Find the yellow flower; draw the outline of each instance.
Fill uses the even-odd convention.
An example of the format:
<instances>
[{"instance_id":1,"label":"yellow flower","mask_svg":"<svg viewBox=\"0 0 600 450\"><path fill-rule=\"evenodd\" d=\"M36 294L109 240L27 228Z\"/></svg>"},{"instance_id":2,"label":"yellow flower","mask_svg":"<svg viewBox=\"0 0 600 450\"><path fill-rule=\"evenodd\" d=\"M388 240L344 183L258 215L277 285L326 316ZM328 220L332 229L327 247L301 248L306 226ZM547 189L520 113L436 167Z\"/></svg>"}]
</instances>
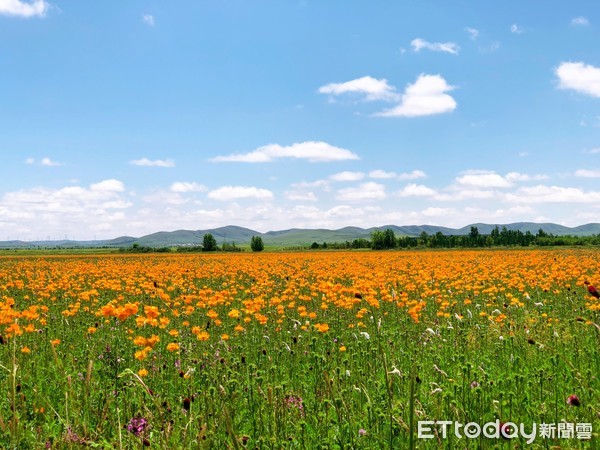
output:
<instances>
[{"instance_id":1,"label":"yellow flower","mask_svg":"<svg viewBox=\"0 0 600 450\"><path fill-rule=\"evenodd\" d=\"M146 377L148 375L148 371L145 369L141 369L138 371L138 375L141 377Z\"/></svg>"},{"instance_id":2,"label":"yellow flower","mask_svg":"<svg viewBox=\"0 0 600 450\"><path fill-rule=\"evenodd\" d=\"M344 352L346 351L346 347L343 345L341 346L340 346L339 350L340 352Z\"/></svg>"},{"instance_id":3,"label":"yellow flower","mask_svg":"<svg viewBox=\"0 0 600 450\"><path fill-rule=\"evenodd\" d=\"M221 337L222 340L225 341L229 340L229 335L227 334L222 334Z\"/></svg>"},{"instance_id":4,"label":"yellow flower","mask_svg":"<svg viewBox=\"0 0 600 450\"><path fill-rule=\"evenodd\" d=\"M89 327L88 329L88 333L91 334L95 333L97 330L97 328L95 327Z\"/></svg>"},{"instance_id":5,"label":"yellow flower","mask_svg":"<svg viewBox=\"0 0 600 450\"><path fill-rule=\"evenodd\" d=\"M180 347L178 343L169 343L166 348L167 350L171 352L179 350Z\"/></svg>"}]
</instances>

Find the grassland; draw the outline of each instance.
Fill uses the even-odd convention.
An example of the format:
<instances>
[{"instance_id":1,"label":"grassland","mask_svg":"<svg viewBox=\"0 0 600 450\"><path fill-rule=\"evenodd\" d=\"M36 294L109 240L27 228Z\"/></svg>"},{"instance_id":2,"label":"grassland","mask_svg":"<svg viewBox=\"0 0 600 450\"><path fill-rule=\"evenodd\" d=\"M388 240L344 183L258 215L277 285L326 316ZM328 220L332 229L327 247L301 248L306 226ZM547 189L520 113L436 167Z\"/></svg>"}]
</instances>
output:
<instances>
[{"instance_id":1,"label":"grassland","mask_svg":"<svg viewBox=\"0 0 600 450\"><path fill-rule=\"evenodd\" d=\"M0 448L260 448L359 448L597 448L600 428L600 301L588 294L584 282L600 283L600 261L597 250L568 250L269 253L258 254L68 255L0 256ZM592 440L538 438L529 446L524 438L462 440L451 434L424 441L416 437L417 422L427 420L524 423L529 430L534 423L587 423L593 426Z\"/></svg>"}]
</instances>

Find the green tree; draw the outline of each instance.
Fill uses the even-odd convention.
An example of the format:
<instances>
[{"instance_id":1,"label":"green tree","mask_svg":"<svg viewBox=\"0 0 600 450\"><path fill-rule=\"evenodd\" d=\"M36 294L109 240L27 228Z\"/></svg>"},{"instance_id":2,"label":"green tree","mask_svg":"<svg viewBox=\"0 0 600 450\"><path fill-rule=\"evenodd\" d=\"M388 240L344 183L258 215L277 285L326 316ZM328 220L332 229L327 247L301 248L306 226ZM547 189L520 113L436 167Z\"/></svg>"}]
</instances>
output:
<instances>
[{"instance_id":1,"label":"green tree","mask_svg":"<svg viewBox=\"0 0 600 450\"><path fill-rule=\"evenodd\" d=\"M203 236L203 251L207 252L210 251L215 251L219 248L218 247L216 240L214 237L211 233L208 233Z\"/></svg>"},{"instance_id":2,"label":"green tree","mask_svg":"<svg viewBox=\"0 0 600 450\"><path fill-rule=\"evenodd\" d=\"M264 244L262 238L259 236L253 236L251 239L251 250L255 252L259 252L264 250Z\"/></svg>"}]
</instances>

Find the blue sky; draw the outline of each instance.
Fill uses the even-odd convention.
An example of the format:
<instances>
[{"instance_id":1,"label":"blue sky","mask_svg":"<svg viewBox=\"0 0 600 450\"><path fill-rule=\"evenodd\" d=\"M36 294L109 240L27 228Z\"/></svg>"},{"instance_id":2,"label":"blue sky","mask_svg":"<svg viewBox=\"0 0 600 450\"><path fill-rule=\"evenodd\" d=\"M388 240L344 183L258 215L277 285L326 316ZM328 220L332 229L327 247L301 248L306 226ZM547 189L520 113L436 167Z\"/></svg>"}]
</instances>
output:
<instances>
[{"instance_id":1,"label":"blue sky","mask_svg":"<svg viewBox=\"0 0 600 450\"><path fill-rule=\"evenodd\" d=\"M0 239L97 239L128 235L139 236L160 230L203 229L232 224L264 231L289 228L434 224L457 227L476 222L550 221L572 226L600 220L600 6L596 1L543 0L491 2L430 0L403 2L281 0L157 1L0 0L0 148L4 168L0 183Z\"/></svg>"}]
</instances>

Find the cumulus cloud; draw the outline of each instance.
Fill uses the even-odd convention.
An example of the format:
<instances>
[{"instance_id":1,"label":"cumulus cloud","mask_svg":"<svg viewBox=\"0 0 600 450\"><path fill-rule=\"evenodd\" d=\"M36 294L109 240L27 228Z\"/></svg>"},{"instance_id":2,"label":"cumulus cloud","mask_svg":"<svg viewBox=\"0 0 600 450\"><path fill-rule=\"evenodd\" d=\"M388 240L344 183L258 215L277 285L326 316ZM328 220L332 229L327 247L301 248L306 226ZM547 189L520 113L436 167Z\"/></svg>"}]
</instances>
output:
<instances>
[{"instance_id":1,"label":"cumulus cloud","mask_svg":"<svg viewBox=\"0 0 600 450\"><path fill-rule=\"evenodd\" d=\"M425 49L436 52L441 52L453 54L458 55L460 48L456 43L450 42L441 43L437 42L429 42L425 40L420 38L416 38L411 41L411 46L413 47L413 51L418 52L423 49Z\"/></svg>"},{"instance_id":2,"label":"cumulus cloud","mask_svg":"<svg viewBox=\"0 0 600 450\"><path fill-rule=\"evenodd\" d=\"M412 183L406 186L396 194L400 197L428 197L436 195L436 191L424 185L419 185Z\"/></svg>"},{"instance_id":3,"label":"cumulus cloud","mask_svg":"<svg viewBox=\"0 0 600 450\"><path fill-rule=\"evenodd\" d=\"M337 191L336 199L343 201L361 201L382 200L386 197L385 186L381 184L373 182L365 182L356 187L352 187L341 189Z\"/></svg>"},{"instance_id":4,"label":"cumulus cloud","mask_svg":"<svg viewBox=\"0 0 600 450\"><path fill-rule=\"evenodd\" d=\"M463 175L456 178L457 184L468 186L488 188L507 188L513 185L511 181L494 172L488 171L469 171Z\"/></svg>"},{"instance_id":5,"label":"cumulus cloud","mask_svg":"<svg viewBox=\"0 0 600 450\"><path fill-rule=\"evenodd\" d=\"M382 170L371 170L368 175L370 178L377 179L392 179L397 177L397 174L394 172L389 172Z\"/></svg>"},{"instance_id":6,"label":"cumulus cloud","mask_svg":"<svg viewBox=\"0 0 600 450\"><path fill-rule=\"evenodd\" d=\"M340 182L353 181L357 181L362 180L366 175L362 172L358 172L344 171L332 175L328 178L331 180Z\"/></svg>"},{"instance_id":7,"label":"cumulus cloud","mask_svg":"<svg viewBox=\"0 0 600 450\"><path fill-rule=\"evenodd\" d=\"M97 192L104 192L108 193L115 192L123 192L125 189L124 183L118 180L114 179L109 179L90 185L90 190Z\"/></svg>"},{"instance_id":8,"label":"cumulus cloud","mask_svg":"<svg viewBox=\"0 0 600 450\"><path fill-rule=\"evenodd\" d=\"M0 0L0 15L12 16L25 18L38 17L44 17L51 6L44 0L34 0L30 2L18 0Z\"/></svg>"},{"instance_id":9,"label":"cumulus cloud","mask_svg":"<svg viewBox=\"0 0 600 450\"><path fill-rule=\"evenodd\" d=\"M556 186L538 185L530 187L522 187L512 193L505 194L505 199L510 202L514 202L530 204L543 203L596 203L600 202L600 191L584 191L578 188Z\"/></svg>"},{"instance_id":10,"label":"cumulus cloud","mask_svg":"<svg viewBox=\"0 0 600 450\"><path fill-rule=\"evenodd\" d=\"M226 156L218 156L210 160L213 162L234 162L257 163L271 162L281 158L304 159L313 162L327 162L359 159L358 155L346 149L333 146L325 142L307 141L306 142L296 143L289 146L282 146L278 144L270 144L259 148L251 152L243 154L234 154Z\"/></svg>"},{"instance_id":11,"label":"cumulus cloud","mask_svg":"<svg viewBox=\"0 0 600 450\"><path fill-rule=\"evenodd\" d=\"M418 170L413 170L413 171L406 173L402 173L398 175L398 179L403 180L413 180L417 179L424 178L427 176L424 171Z\"/></svg>"},{"instance_id":12,"label":"cumulus cloud","mask_svg":"<svg viewBox=\"0 0 600 450\"><path fill-rule=\"evenodd\" d=\"M140 159L130 161L131 165L147 167L155 167L170 168L175 167L175 163L169 159L163 160L159 159L155 160L151 160L145 157Z\"/></svg>"},{"instance_id":13,"label":"cumulus cloud","mask_svg":"<svg viewBox=\"0 0 600 450\"><path fill-rule=\"evenodd\" d=\"M40 236L45 236L49 233L58 234L62 238L65 233L70 232L93 231L103 227L110 230L113 223L123 219L124 215L119 212L129 208L131 204L123 194L125 187L121 181L114 179L108 179L86 186L69 186L56 189L40 187L5 193L0 199L0 223L7 232L11 230L24 234L36 232Z\"/></svg>"},{"instance_id":14,"label":"cumulus cloud","mask_svg":"<svg viewBox=\"0 0 600 450\"><path fill-rule=\"evenodd\" d=\"M571 89L581 93L596 97L600 97L600 68L580 62L562 62L555 71L559 81L559 87L563 89Z\"/></svg>"},{"instance_id":15,"label":"cumulus cloud","mask_svg":"<svg viewBox=\"0 0 600 450\"><path fill-rule=\"evenodd\" d=\"M571 24L575 26L586 26L590 24L589 20L585 17L581 16L577 17L576 17L571 20Z\"/></svg>"},{"instance_id":16,"label":"cumulus cloud","mask_svg":"<svg viewBox=\"0 0 600 450\"><path fill-rule=\"evenodd\" d=\"M182 193L197 192L203 192L207 190L207 187L201 184L194 182L175 182L171 185L170 190L172 192Z\"/></svg>"},{"instance_id":17,"label":"cumulus cloud","mask_svg":"<svg viewBox=\"0 0 600 450\"><path fill-rule=\"evenodd\" d=\"M398 98L397 94L394 87L389 85L386 79L377 79L370 76L365 76L360 78L340 83L330 83L319 88L318 93L335 96L347 94L355 94L364 95L366 100L370 101L379 100L394 100Z\"/></svg>"},{"instance_id":18,"label":"cumulus cloud","mask_svg":"<svg viewBox=\"0 0 600 450\"><path fill-rule=\"evenodd\" d=\"M402 95L400 104L395 107L376 114L376 116L383 117L412 117L432 115L446 113L453 111L457 105L456 100L446 93L454 89L454 87L449 85L444 78L439 75L433 75L421 74L413 84L409 84Z\"/></svg>"},{"instance_id":19,"label":"cumulus cloud","mask_svg":"<svg viewBox=\"0 0 600 450\"><path fill-rule=\"evenodd\" d=\"M155 26L155 20L153 15L148 14L144 14L142 17L142 21L147 25L153 27Z\"/></svg>"},{"instance_id":20,"label":"cumulus cloud","mask_svg":"<svg viewBox=\"0 0 600 450\"><path fill-rule=\"evenodd\" d=\"M207 195L210 199L222 201L229 201L241 199L249 199L251 198L261 200L269 200L273 198L273 194L270 190L249 186L224 186L217 189L210 191Z\"/></svg>"}]
</instances>

